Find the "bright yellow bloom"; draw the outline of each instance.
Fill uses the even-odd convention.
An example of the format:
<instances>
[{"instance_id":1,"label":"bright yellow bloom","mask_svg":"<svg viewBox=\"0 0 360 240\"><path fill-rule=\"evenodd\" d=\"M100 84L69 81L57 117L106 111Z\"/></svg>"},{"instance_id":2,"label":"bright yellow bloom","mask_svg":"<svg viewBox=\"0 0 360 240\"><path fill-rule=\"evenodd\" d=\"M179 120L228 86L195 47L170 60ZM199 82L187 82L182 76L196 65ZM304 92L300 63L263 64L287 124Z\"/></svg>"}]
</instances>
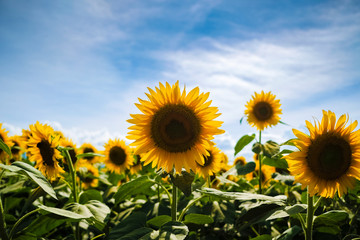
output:
<instances>
[{"instance_id":1,"label":"bright yellow bloom","mask_svg":"<svg viewBox=\"0 0 360 240\"><path fill-rule=\"evenodd\" d=\"M267 186L272 178L272 174L276 172L276 168L268 165L262 164L261 169L261 176L262 186ZM245 175L246 179L249 181L258 176L259 172L259 162L257 158L255 162L256 164L256 166L254 171L250 173ZM258 155L256 154L255 154L256 156Z\"/></svg>"},{"instance_id":2,"label":"bright yellow bloom","mask_svg":"<svg viewBox=\"0 0 360 240\"><path fill-rule=\"evenodd\" d=\"M14 161L21 160L21 156L24 152L25 148L25 144L22 136L15 135L10 137L10 141L11 141L13 145L11 149L12 154L13 158L12 161Z\"/></svg>"},{"instance_id":3,"label":"bright yellow bloom","mask_svg":"<svg viewBox=\"0 0 360 240\"><path fill-rule=\"evenodd\" d=\"M85 189L92 188L90 187L94 188L98 186L98 182L99 172L98 168L97 168L90 164L88 164L81 167L82 168L86 168L87 170L86 175L91 175L92 177L87 176L83 179L82 184L83 188Z\"/></svg>"},{"instance_id":4,"label":"bright yellow bloom","mask_svg":"<svg viewBox=\"0 0 360 240\"><path fill-rule=\"evenodd\" d=\"M246 164L246 161L245 157L241 156L240 156L236 158L235 159L233 165L234 166L238 164L242 166Z\"/></svg>"},{"instance_id":5,"label":"bright yellow bloom","mask_svg":"<svg viewBox=\"0 0 360 240\"><path fill-rule=\"evenodd\" d=\"M13 144L10 140L8 136L8 130L7 132L5 128L3 130L2 125L2 123L0 123L0 137L3 142L10 148L14 145ZM9 157L6 152L1 149L0 150L0 162L5 162Z\"/></svg>"},{"instance_id":6,"label":"bright yellow bloom","mask_svg":"<svg viewBox=\"0 0 360 240\"><path fill-rule=\"evenodd\" d=\"M354 185L355 178L360 179L360 130L354 131L357 125L357 120L346 127L348 120L348 116L344 114L336 122L336 115L330 111L323 111L322 122L315 121L315 127L307 120L306 125L311 135L308 135L295 129L292 130L297 139L293 141L296 146L299 150L292 153L285 157L288 163L290 173L295 176L295 182L301 183L303 189L308 185L308 190L311 196L318 194L324 197L333 197L337 191L340 198L346 192L348 188L352 188Z\"/></svg>"},{"instance_id":7,"label":"bright yellow bloom","mask_svg":"<svg viewBox=\"0 0 360 240\"><path fill-rule=\"evenodd\" d=\"M131 145L137 147L134 154L145 154L141 159L145 165L152 163L152 167L162 168L166 171L172 173L173 169L179 174L184 167L187 171L196 169L196 162L204 165L204 160L203 156L210 156L207 151L210 147L210 140L216 135L225 132L219 128L223 122L213 120L220 115L216 107L210 107L211 101L207 101L210 93L199 93L199 88L197 87L192 90L187 94L185 88L181 93L178 81L173 85L159 83L159 88L155 86L155 90L148 88L150 94L146 94L149 100L145 100L139 99L140 104L135 104L143 114L131 114L132 119L128 119L128 123L135 124L128 129L133 130L128 133L127 139L135 140Z\"/></svg>"},{"instance_id":8,"label":"bright yellow bloom","mask_svg":"<svg viewBox=\"0 0 360 240\"><path fill-rule=\"evenodd\" d=\"M78 164L80 165L78 166L84 166L88 164L92 164L96 163L100 161L100 157L98 156L88 156L81 158ZM90 153L98 153L98 151L92 144L88 143L83 143L80 148L79 150L79 154Z\"/></svg>"},{"instance_id":9,"label":"bright yellow bloom","mask_svg":"<svg viewBox=\"0 0 360 240\"><path fill-rule=\"evenodd\" d=\"M71 139L63 137L61 137L60 140L60 144L62 147L71 148L73 149L68 151L74 167L75 165L76 167L77 160L77 156L76 158L77 152L76 146ZM67 160L68 159L64 158L64 162L67 164Z\"/></svg>"},{"instance_id":10,"label":"bright yellow bloom","mask_svg":"<svg viewBox=\"0 0 360 240\"><path fill-rule=\"evenodd\" d=\"M259 94L255 92L251 100L247 102L246 106L245 114L247 118L248 123L253 127L255 126L258 130L263 130L268 127L275 125L280 121L280 114L282 114L282 110L280 109L281 103L280 105L280 100L276 100L274 95L270 92L266 93L263 91Z\"/></svg>"},{"instance_id":11,"label":"bright yellow bloom","mask_svg":"<svg viewBox=\"0 0 360 240\"><path fill-rule=\"evenodd\" d=\"M200 164L196 161L196 167L195 172L200 176L201 176L206 179L209 175L212 175L220 171L222 166L222 162L223 156L218 148L214 146L211 146L211 147L208 151L210 155L208 156L203 156L204 160L204 164Z\"/></svg>"},{"instance_id":12,"label":"bright yellow bloom","mask_svg":"<svg viewBox=\"0 0 360 240\"><path fill-rule=\"evenodd\" d=\"M29 160L31 161L35 161L36 163L35 167L37 168L46 176L51 180L52 180L59 176L59 174L64 172L62 168L59 166L58 162L62 157L60 153L56 148L59 144L59 140L60 136L54 135L54 130L48 125L37 122L33 125L30 125L30 130L31 132L30 137L27 143L29 147L29 151L30 155Z\"/></svg>"},{"instance_id":13,"label":"bright yellow bloom","mask_svg":"<svg viewBox=\"0 0 360 240\"><path fill-rule=\"evenodd\" d=\"M105 152L104 150L105 158L105 162L104 162L106 166L110 171L115 172L119 174L123 173L127 169L129 169L133 162L133 158L131 152L130 147L126 145L124 140L120 140L118 139L112 140L110 139L105 145Z\"/></svg>"}]
</instances>

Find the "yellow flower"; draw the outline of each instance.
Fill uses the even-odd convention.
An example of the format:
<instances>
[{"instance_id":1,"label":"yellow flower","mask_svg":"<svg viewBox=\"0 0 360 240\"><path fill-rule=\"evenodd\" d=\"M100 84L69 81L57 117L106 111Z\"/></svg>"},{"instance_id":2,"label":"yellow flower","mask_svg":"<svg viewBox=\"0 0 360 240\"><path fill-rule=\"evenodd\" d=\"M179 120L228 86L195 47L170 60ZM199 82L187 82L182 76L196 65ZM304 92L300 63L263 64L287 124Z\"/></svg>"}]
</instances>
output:
<instances>
[{"instance_id":1,"label":"yellow flower","mask_svg":"<svg viewBox=\"0 0 360 240\"><path fill-rule=\"evenodd\" d=\"M130 170L131 174L135 174L141 171L142 170L142 166L141 157L140 155L132 155L133 159L133 163L131 167L130 166Z\"/></svg>"},{"instance_id":2,"label":"yellow flower","mask_svg":"<svg viewBox=\"0 0 360 240\"><path fill-rule=\"evenodd\" d=\"M208 151L210 155L208 156L203 156L204 160L204 164L198 164L200 163L196 162L196 167L195 172L200 176L201 176L206 179L209 175L212 175L220 171L222 166L222 163L221 163L223 156L218 148L212 145Z\"/></svg>"},{"instance_id":3,"label":"yellow flower","mask_svg":"<svg viewBox=\"0 0 360 240\"><path fill-rule=\"evenodd\" d=\"M270 166L263 164L262 163L261 170L261 176L262 186L267 186L272 178L272 174L276 172L276 171L275 167ZM258 160L255 161L256 165L255 169L254 171L250 173L245 175L246 179L249 181L258 176L259 170L259 164Z\"/></svg>"},{"instance_id":4,"label":"yellow flower","mask_svg":"<svg viewBox=\"0 0 360 240\"><path fill-rule=\"evenodd\" d=\"M127 169L129 169L133 162L133 158L129 146L126 145L124 140L120 140L118 139L112 140L110 139L105 145L105 152L104 150L105 158L105 164L108 169L113 172L115 172L119 174L123 173Z\"/></svg>"},{"instance_id":5,"label":"yellow flower","mask_svg":"<svg viewBox=\"0 0 360 240\"><path fill-rule=\"evenodd\" d=\"M73 149L68 151L71 159L74 166L76 166L77 160L77 156L76 158L77 152L76 146L71 139L62 137L60 139L60 145L63 147L69 148L73 148ZM64 161L67 165L67 160L68 159L64 158Z\"/></svg>"},{"instance_id":6,"label":"yellow flower","mask_svg":"<svg viewBox=\"0 0 360 240\"><path fill-rule=\"evenodd\" d=\"M13 144L10 140L8 136L8 130L7 132L5 128L3 130L2 125L2 123L0 123L0 137L3 142L10 148L14 145ZM5 151L3 151L0 147L0 162L6 161L9 157Z\"/></svg>"},{"instance_id":7,"label":"yellow flower","mask_svg":"<svg viewBox=\"0 0 360 240\"><path fill-rule=\"evenodd\" d=\"M97 168L90 164L88 164L81 167L87 169L86 175L90 175L94 177L91 177L87 176L83 179L82 184L83 188L86 189L90 188L90 187L94 188L98 186L98 182L99 172L98 168Z\"/></svg>"},{"instance_id":8,"label":"yellow flower","mask_svg":"<svg viewBox=\"0 0 360 240\"><path fill-rule=\"evenodd\" d=\"M23 154L25 148L22 136L15 135L10 137L10 141L11 141L13 145L11 149L12 154L13 158L12 161L16 161L21 159L21 155Z\"/></svg>"},{"instance_id":9,"label":"yellow flower","mask_svg":"<svg viewBox=\"0 0 360 240\"><path fill-rule=\"evenodd\" d=\"M279 114L282 114L282 110L280 109L281 103L280 105L280 100L276 100L274 95L270 93L272 92L265 93L262 90L261 94L254 92L255 96L252 96L252 98L246 105L245 115L247 116L247 120L249 124L253 127L255 126L258 130L262 130L270 126L276 125L280 120Z\"/></svg>"},{"instance_id":10,"label":"yellow flower","mask_svg":"<svg viewBox=\"0 0 360 240\"><path fill-rule=\"evenodd\" d=\"M87 156L82 158L81 158L79 162L79 166L84 166L88 164L92 164L96 163L100 161L100 158L97 156ZM80 148L79 150L79 154L90 153L98 153L98 151L92 144L88 143L83 143Z\"/></svg>"},{"instance_id":11,"label":"yellow flower","mask_svg":"<svg viewBox=\"0 0 360 240\"><path fill-rule=\"evenodd\" d=\"M64 172L62 168L58 165L58 159L61 159L62 157L60 153L56 148L59 144L59 136L54 135L54 131L49 125L36 122L36 124L30 126L30 130L31 132L30 137L27 143L29 147L29 151L30 155L29 160L31 161L35 161L36 163L35 167L37 168L46 176L51 180L55 179L59 174Z\"/></svg>"},{"instance_id":12,"label":"yellow flower","mask_svg":"<svg viewBox=\"0 0 360 240\"><path fill-rule=\"evenodd\" d=\"M309 194L312 196L316 194L325 197L333 197L337 191L340 198L346 192L348 188L352 188L354 184L355 178L360 179L360 130L354 131L357 125L357 120L346 127L348 120L348 116L344 114L336 122L336 115L330 111L323 111L322 122L315 121L315 127L307 120L306 125L311 135L308 135L295 129L292 130L297 139L293 140L295 145L299 150L292 153L285 157L288 163L290 173L295 176L295 182L301 183L303 188L308 187Z\"/></svg>"},{"instance_id":13,"label":"yellow flower","mask_svg":"<svg viewBox=\"0 0 360 240\"><path fill-rule=\"evenodd\" d=\"M130 131L127 138L131 140L135 140L131 145L137 147L134 154L145 154L141 159L145 165L152 163L152 167L162 168L166 171L171 173L173 169L179 174L183 167L188 171L196 168L196 162L204 164L203 156L210 156L206 149L210 148L210 140L216 135L225 132L219 128L223 122L213 120L220 115L216 107L210 107L211 101L207 101L210 93L199 93L199 88L197 87L192 90L187 94L185 88L181 93L178 81L173 85L159 83L159 88L155 87L156 91L148 87L150 94L146 94L149 100L145 100L139 99L140 104L135 104L143 114L132 114L128 122L135 125L129 127Z\"/></svg>"},{"instance_id":14,"label":"yellow flower","mask_svg":"<svg viewBox=\"0 0 360 240\"><path fill-rule=\"evenodd\" d=\"M235 159L233 165L234 166L238 164L242 166L246 164L246 161L245 157L241 156L240 156L236 158Z\"/></svg>"}]
</instances>

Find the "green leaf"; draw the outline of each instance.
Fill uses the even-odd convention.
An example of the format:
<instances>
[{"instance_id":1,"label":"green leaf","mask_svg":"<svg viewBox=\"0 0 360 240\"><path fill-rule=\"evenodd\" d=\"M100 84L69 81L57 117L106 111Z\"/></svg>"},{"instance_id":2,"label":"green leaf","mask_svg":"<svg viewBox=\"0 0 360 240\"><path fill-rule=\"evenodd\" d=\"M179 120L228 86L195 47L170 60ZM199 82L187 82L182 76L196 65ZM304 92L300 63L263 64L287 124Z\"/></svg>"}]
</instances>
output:
<instances>
[{"instance_id":1,"label":"green leaf","mask_svg":"<svg viewBox=\"0 0 360 240\"><path fill-rule=\"evenodd\" d=\"M287 169L288 167L287 161L285 159L281 158L273 158L265 157L264 159L263 157L263 161L262 163L266 165L272 166L278 168Z\"/></svg>"},{"instance_id":2,"label":"green leaf","mask_svg":"<svg viewBox=\"0 0 360 240\"><path fill-rule=\"evenodd\" d=\"M168 215L159 215L161 216L157 216L147 221L147 225L148 225L152 227L154 227L158 229L159 228L166 223L171 221L173 219Z\"/></svg>"},{"instance_id":3,"label":"green leaf","mask_svg":"<svg viewBox=\"0 0 360 240\"><path fill-rule=\"evenodd\" d=\"M89 218L92 216L91 212L85 207L86 208L78 206L77 207L77 209L74 209L78 212L69 211L69 210L52 207L50 207L43 205L41 205L37 206L43 210L40 212L51 213L52 213L56 215L72 219L76 219L79 220ZM74 210L72 205L68 205L68 208L70 208L73 210ZM79 204L73 204L75 205L81 205Z\"/></svg>"},{"instance_id":4,"label":"green leaf","mask_svg":"<svg viewBox=\"0 0 360 240\"><path fill-rule=\"evenodd\" d=\"M100 192L94 189L91 189L81 192L79 200L79 203L84 204L91 200L97 200L101 202L103 201L103 200L102 196Z\"/></svg>"},{"instance_id":5,"label":"green leaf","mask_svg":"<svg viewBox=\"0 0 360 240\"><path fill-rule=\"evenodd\" d=\"M132 195L149 192L150 187L154 184L153 181L150 180L148 176L142 176L140 177L135 179L120 186L119 190L116 192L114 196L115 200L115 205L116 205L122 201L123 201Z\"/></svg>"},{"instance_id":6,"label":"green leaf","mask_svg":"<svg viewBox=\"0 0 360 240\"><path fill-rule=\"evenodd\" d=\"M255 134L250 135L252 136L246 135L242 136L238 141L235 146L235 151L234 156L238 153L247 145L252 141L254 140L255 136Z\"/></svg>"},{"instance_id":7,"label":"green leaf","mask_svg":"<svg viewBox=\"0 0 360 240\"><path fill-rule=\"evenodd\" d=\"M305 204L296 204L292 206L288 206L281 210L279 210L275 212L270 216L265 220L273 220L275 219L287 217L295 214L300 213L307 209L307 205Z\"/></svg>"},{"instance_id":8,"label":"green leaf","mask_svg":"<svg viewBox=\"0 0 360 240\"><path fill-rule=\"evenodd\" d=\"M349 217L348 213L342 210L332 210L327 212L316 217L314 221L314 229L319 232L327 233L335 235L340 234L341 230L340 226L344 224L348 218Z\"/></svg>"},{"instance_id":9,"label":"green leaf","mask_svg":"<svg viewBox=\"0 0 360 240\"><path fill-rule=\"evenodd\" d=\"M94 157L98 156L100 157L104 157L104 155L102 154L92 152L88 152L88 153L77 154L76 156L78 160L79 159L87 157Z\"/></svg>"},{"instance_id":10,"label":"green leaf","mask_svg":"<svg viewBox=\"0 0 360 240\"><path fill-rule=\"evenodd\" d=\"M125 234L126 235L118 236L120 237L115 239L119 240L128 240L141 239L145 236L154 231L153 230L153 229L145 227L142 227L137 229Z\"/></svg>"},{"instance_id":11,"label":"green leaf","mask_svg":"<svg viewBox=\"0 0 360 240\"><path fill-rule=\"evenodd\" d=\"M4 168L10 171L19 173L28 177L31 179L47 193L52 197L56 199L57 199L56 194L50 183L48 181L42 174L41 172L32 166L24 162L19 161L15 161L11 166L7 166L1 164L0 167Z\"/></svg>"},{"instance_id":12,"label":"green leaf","mask_svg":"<svg viewBox=\"0 0 360 240\"><path fill-rule=\"evenodd\" d=\"M275 155L279 153L280 149L280 146L275 142L270 140L268 141L264 144L263 145L263 155L269 158L270 158Z\"/></svg>"},{"instance_id":13,"label":"green leaf","mask_svg":"<svg viewBox=\"0 0 360 240\"><path fill-rule=\"evenodd\" d=\"M279 173L273 173L273 179L283 182L286 184L291 186L295 180L294 176L290 175L283 175Z\"/></svg>"},{"instance_id":14,"label":"green leaf","mask_svg":"<svg viewBox=\"0 0 360 240\"><path fill-rule=\"evenodd\" d=\"M177 188L178 188L183 192L185 196L189 197L191 195L192 191L191 186L194 179L194 173L189 173L183 170L181 173L182 174L176 174L175 176L171 175L170 174L171 180Z\"/></svg>"},{"instance_id":15,"label":"green leaf","mask_svg":"<svg viewBox=\"0 0 360 240\"><path fill-rule=\"evenodd\" d=\"M185 224L178 222L172 221L163 225L160 229L158 238L155 239L161 239L180 240L184 240L189 232L188 228Z\"/></svg>"},{"instance_id":16,"label":"green leaf","mask_svg":"<svg viewBox=\"0 0 360 240\"><path fill-rule=\"evenodd\" d=\"M84 206L91 212L92 216L90 219L88 219L89 224L93 225L100 230L102 230L105 226L105 220L110 213L110 209L108 206L101 202L97 200L89 200Z\"/></svg>"},{"instance_id":17,"label":"green leaf","mask_svg":"<svg viewBox=\"0 0 360 240\"><path fill-rule=\"evenodd\" d=\"M297 225L294 226L288 229L281 234L274 238L274 240L291 240L303 229Z\"/></svg>"},{"instance_id":18,"label":"green leaf","mask_svg":"<svg viewBox=\"0 0 360 240\"><path fill-rule=\"evenodd\" d=\"M49 232L64 223L68 221L68 218L56 216L58 215L49 214L48 215L44 215L40 216L31 222L29 226L23 230L25 231L23 232L28 232L35 235L39 237Z\"/></svg>"},{"instance_id":19,"label":"green leaf","mask_svg":"<svg viewBox=\"0 0 360 240\"><path fill-rule=\"evenodd\" d=\"M240 121L240 125L241 125L243 120L245 116L244 116L240 119L239 123Z\"/></svg>"},{"instance_id":20,"label":"green leaf","mask_svg":"<svg viewBox=\"0 0 360 240\"><path fill-rule=\"evenodd\" d=\"M237 164L236 167L235 165L237 171L237 175L245 175L254 171L256 167L256 166L255 162L249 162L244 165Z\"/></svg>"},{"instance_id":21,"label":"green leaf","mask_svg":"<svg viewBox=\"0 0 360 240\"><path fill-rule=\"evenodd\" d=\"M196 190L198 191L204 194L205 194L216 197L226 200L237 200L241 202L246 201L257 201L255 200L263 201L267 201L279 203L283 203L287 200L285 195L280 195L273 197L260 194L245 193L237 192L225 192L210 188L205 188L202 190Z\"/></svg>"},{"instance_id":22,"label":"green leaf","mask_svg":"<svg viewBox=\"0 0 360 240\"><path fill-rule=\"evenodd\" d=\"M134 212L134 213L130 215L130 216L123 220L118 224L111 229L108 239L111 240L115 240L126 235L127 234L137 230L146 226L146 214L143 212Z\"/></svg>"},{"instance_id":23,"label":"green leaf","mask_svg":"<svg viewBox=\"0 0 360 240\"><path fill-rule=\"evenodd\" d=\"M191 214L187 214L185 217L184 223L186 224L189 223L199 224L200 225L205 224L209 224L214 222L213 218L210 216L201 214L193 213L189 213Z\"/></svg>"},{"instance_id":24,"label":"green leaf","mask_svg":"<svg viewBox=\"0 0 360 240\"><path fill-rule=\"evenodd\" d=\"M261 235L254 238L251 238L251 240L271 240L272 239L271 235L265 234L263 235Z\"/></svg>"},{"instance_id":25,"label":"green leaf","mask_svg":"<svg viewBox=\"0 0 360 240\"><path fill-rule=\"evenodd\" d=\"M295 146L293 142L293 140L297 139L295 138L291 139L290 139L285 142L279 145L281 146L286 145L291 146Z\"/></svg>"},{"instance_id":26,"label":"green leaf","mask_svg":"<svg viewBox=\"0 0 360 240\"><path fill-rule=\"evenodd\" d=\"M10 159L12 158L12 155L11 150L8 145L7 146L1 138L0 139L0 149L1 149L8 154Z\"/></svg>"}]
</instances>

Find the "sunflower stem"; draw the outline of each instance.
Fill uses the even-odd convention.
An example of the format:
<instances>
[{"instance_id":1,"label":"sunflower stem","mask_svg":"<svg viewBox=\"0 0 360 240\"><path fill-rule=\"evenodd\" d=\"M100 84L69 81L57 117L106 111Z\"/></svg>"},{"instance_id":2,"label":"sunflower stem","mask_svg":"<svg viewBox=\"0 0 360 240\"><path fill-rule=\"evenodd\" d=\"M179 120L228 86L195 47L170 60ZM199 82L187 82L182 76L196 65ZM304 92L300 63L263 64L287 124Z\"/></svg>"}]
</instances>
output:
<instances>
[{"instance_id":1,"label":"sunflower stem","mask_svg":"<svg viewBox=\"0 0 360 240\"><path fill-rule=\"evenodd\" d=\"M176 221L177 219L176 220L177 214L177 188L173 182L172 184L172 198L171 213L172 221Z\"/></svg>"},{"instance_id":2,"label":"sunflower stem","mask_svg":"<svg viewBox=\"0 0 360 240\"><path fill-rule=\"evenodd\" d=\"M16 229L21 222L27 217L41 210L39 207L38 209L36 209L26 214L19 219L14 225L11 230L9 236L11 240L14 234Z\"/></svg>"},{"instance_id":3,"label":"sunflower stem","mask_svg":"<svg viewBox=\"0 0 360 240\"><path fill-rule=\"evenodd\" d=\"M262 176L261 172L262 174L261 169L262 165L261 160L262 159L261 154L262 152L260 151L258 155L259 167L258 173L259 179L259 194L262 194L262 179L261 174ZM261 147L261 130L259 130L259 143Z\"/></svg>"},{"instance_id":4,"label":"sunflower stem","mask_svg":"<svg viewBox=\"0 0 360 240\"><path fill-rule=\"evenodd\" d=\"M8 240L9 238L6 231L6 228L5 215L2 202L1 195L0 196L0 235L1 239ZM3 170L1 174L1 176L4 171L5 170Z\"/></svg>"},{"instance_id":5,"label":"sunflower stem","mask_svg":"<svg viewBox=\"0 0 360 240\"><path fill-rule=\"evenodd\" d=\"M201 199L207 197L204 195L194 200L185 207L181 213L178 219L178 221L180 221L181 222L185 214L191 206L192 206L197 202L201 200Z\"/></svg>"},{"instance_id":6,"label":"sunflower stem","mask_svg":"<svg viewBox=\"0 0 360 240\"><path fill-rule=\"evenodd\" d=\"M312 240L312 234L313 222L314 208L313 197L311 196L310 195L308 191L307 195L307 199L308 205L307 212L306 229L305 236L305 240Z\"/></svg>"}]
</instances>

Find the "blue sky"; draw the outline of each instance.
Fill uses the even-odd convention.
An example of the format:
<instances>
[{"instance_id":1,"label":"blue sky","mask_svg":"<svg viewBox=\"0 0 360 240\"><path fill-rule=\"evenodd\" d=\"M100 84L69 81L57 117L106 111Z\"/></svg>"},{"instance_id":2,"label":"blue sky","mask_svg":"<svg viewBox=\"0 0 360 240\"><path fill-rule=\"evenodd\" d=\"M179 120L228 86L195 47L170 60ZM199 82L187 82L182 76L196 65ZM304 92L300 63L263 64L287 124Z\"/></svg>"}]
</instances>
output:
<instances>
[{"instance_id":1,"label":"blue sky","mask_svg":"<svg viewBox=\"0 0 360 240\"><path fill-rule=\"evenodd\" d=\"M69 136L78 144L91 142L100 148L111 137L126 137L129 114L138 112L134 104L138 97L145 98L146 87L155 87L160 81L174 83L178 80L189 89L199 86L202 91L210 92L210 98L219 109L226 133L215 139L219 147L232 157L234 143L244 134L256 132L244 122L241 126L238 121L243 115L245 103L249 100L254 91L272 91L281 100L283 112L282 120L291 126L280 125L266 130L263 135L266 140L271 139L280 142L292 137L291 128L305 129L304 121L320 118L322 109L331 110L338 114L348 113L352 121L360 119L359 103L360 95L360 2L356 0L341 1L219 1L215 0L193 1L137 1L133 0L111 1L86 0L74 1L14 1L0 0L0 82L2 90L0 96L1 121L13 135L37 121L49 123ZM249 149L245 149L244 155L250 155Z\"/></svg>"}]
</instances>

